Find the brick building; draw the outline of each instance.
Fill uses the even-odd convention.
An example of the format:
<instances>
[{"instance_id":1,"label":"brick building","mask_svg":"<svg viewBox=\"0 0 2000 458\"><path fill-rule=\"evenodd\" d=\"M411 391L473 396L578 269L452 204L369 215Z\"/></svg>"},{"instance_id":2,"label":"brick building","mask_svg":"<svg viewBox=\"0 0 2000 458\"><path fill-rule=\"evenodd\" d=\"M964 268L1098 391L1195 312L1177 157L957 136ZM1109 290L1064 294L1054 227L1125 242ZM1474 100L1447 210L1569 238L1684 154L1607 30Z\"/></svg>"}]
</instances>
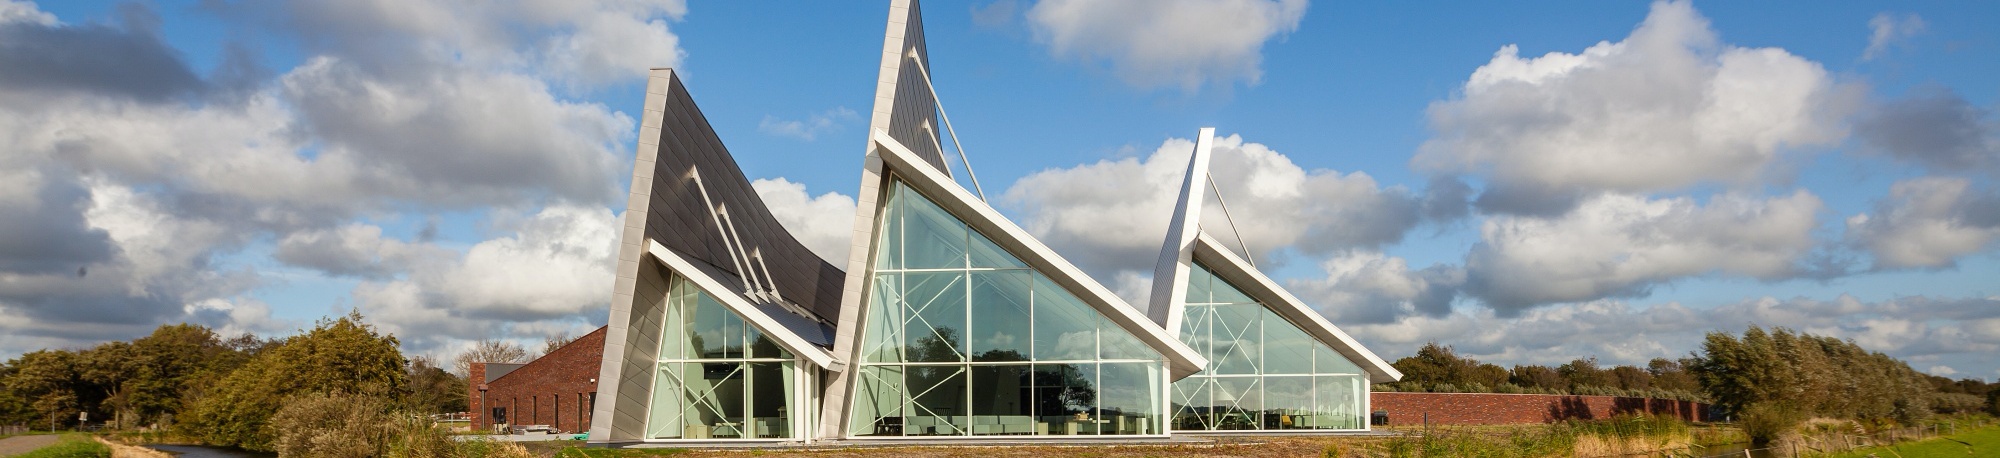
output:
<instances>
[{"instance_id":1,"label":"brick building","mask_svg":"<svg viewBox=\"0 0 2000 458\"><path fill-rule=\"evenodd\" d=\"M527 364L473 363L469 369L468 386L472 425L476 429L490 429L496 424L519 425L547 425L564 432L582 432L588 430L597 390L596 384L603 353L606 328L599 328Z\"/></svg>"}]
</instances>

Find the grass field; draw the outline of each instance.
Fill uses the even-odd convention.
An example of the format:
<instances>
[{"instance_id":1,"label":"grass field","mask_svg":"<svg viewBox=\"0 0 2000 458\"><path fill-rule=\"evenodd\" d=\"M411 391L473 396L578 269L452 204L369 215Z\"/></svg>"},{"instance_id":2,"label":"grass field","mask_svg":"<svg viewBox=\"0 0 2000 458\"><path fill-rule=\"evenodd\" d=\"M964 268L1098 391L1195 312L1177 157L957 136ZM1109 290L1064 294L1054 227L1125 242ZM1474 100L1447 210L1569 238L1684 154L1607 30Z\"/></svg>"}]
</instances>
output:
<instances>
[{"instance_id":1,"label":"grass field","mask_svg":"<svg viewBox=\"0 0 2000 458\"><path fill-rule=\"evenodd\" d=\"M112 454L109 447L95 441L90 435L78 433L64 433L55 444L40 448L14 457L16 458L109 458Z\"/></svg>"},{"instance_id":2,"label":"grass field","mask_svg":"<svg viewBox=\"0 0 2000 458\"><path fill-rule=\"evenodd\" d=\"M1897 456L1908 458L1923 457L2000 457L2000 425L1992 425L1982 428L1950 436L1883 447L1875 447L1859 449L1834 456L1843 458L1856 457L1880 456L1884 457Z\"/></svg>"}]
</instances>

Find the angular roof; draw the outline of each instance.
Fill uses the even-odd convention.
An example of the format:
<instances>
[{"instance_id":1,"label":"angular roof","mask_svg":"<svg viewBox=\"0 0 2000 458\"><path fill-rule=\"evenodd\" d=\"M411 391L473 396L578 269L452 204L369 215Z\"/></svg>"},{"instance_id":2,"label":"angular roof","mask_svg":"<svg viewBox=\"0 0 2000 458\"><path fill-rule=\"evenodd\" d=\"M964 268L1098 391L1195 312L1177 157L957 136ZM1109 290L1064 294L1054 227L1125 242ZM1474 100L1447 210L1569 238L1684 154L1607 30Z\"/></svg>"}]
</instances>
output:
<instances>
[{"instance_id":1,"label":"angular roof","mask_svg":"<svg viewBox=\"0 0 2000 458\"><path fill-rule=\"evenodd\" d=\"M1369 376L1370 381L1379 383L1400 380L1402 374L1224 245L1205 231L1200 224L1200 214L1208 187L1213 128L1202 128L1199 134L1159 258L1155 267L1154 282L1147 315L1164 329L1181 329L1190 273L1196 261L1208 268L1218 277L1256 300L1275 313L1298 325L1307 333L1358 364Z\"/></svg>"}]
</instances>

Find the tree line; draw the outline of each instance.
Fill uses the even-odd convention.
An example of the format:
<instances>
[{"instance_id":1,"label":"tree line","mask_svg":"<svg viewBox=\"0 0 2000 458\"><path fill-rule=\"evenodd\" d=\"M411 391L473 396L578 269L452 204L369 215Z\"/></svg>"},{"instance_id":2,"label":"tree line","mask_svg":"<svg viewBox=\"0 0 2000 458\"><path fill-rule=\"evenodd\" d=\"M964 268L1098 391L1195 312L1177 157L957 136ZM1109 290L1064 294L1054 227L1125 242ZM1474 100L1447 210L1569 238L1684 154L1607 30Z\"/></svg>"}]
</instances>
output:
<instances>
[{"instance_id":1,"label":"tree line","mask_svg":"<svg viewBox=\"0 0 2000 458\"><path fill-rule=\"evenodd\" d=\"M1625 365L1604 368L1593 358L1578 358L1568 363L1553 367L1538 365L1516 365L1509 368L1457 355L1453 348L1432 342L1421 347L1415 355L1396 360L1391 365L1405 375L1402 381L1379 385L1375 389L1383 391L1490 393L1623 396L1708 402L1708 398L1687 368L1689 361L1655 358L1644 367Z\"/></svg>"},{"instance_id":2,"label":"tree line","mask_svg":"<svg viewBox=\"0 0 2000 458\"><path fill-rule=\"evenodd\" d=\"M1777 328L1770 331L1752 325L1740 335L1724 332L1708 332L1700 350L1680 359L1654 358L1644 367L1625 365L1602 369L1594 358L1580 358L1559 366L1518 365L1508 368L1460 356L1450 347L1431 342L1414 354L1391 364L1405 375L1400 382L1377 385L1376 390L1392 391L1634 396L1713 403L1724 416L1772 423L1781 428L1812 418L1850 419L1877 425L1916 425L1933 415L1984 412L2000 416L2000 384L1971 378L1957 380L1920 373L1903 361L1861 347L1852 341Z\"/></svg>"},{"instance_id":3,"label":"tree line","mask_svg":"<svg viewBox=\"0 0 2000 458\"><path fill-rule=\"evenodd\" d=\"M87 415L89 424L118 429L158 429L210 444L264 451L275 450L280 437L271 422L284 408L310 396L357 396L380 401L382 408L413 414L460 412L467 409L466 379L440 367L428 357L405 358L395 337L382 334L357 313L334 319L323 319L300 335L266 340L248 334L226 338L203 326L183 323L160 326L149 335L129 341L109 342L85 349L46 349L27 353L0 365L0 423L66 429L84 425L79 413Z\"/></svg>"}]
</instances>

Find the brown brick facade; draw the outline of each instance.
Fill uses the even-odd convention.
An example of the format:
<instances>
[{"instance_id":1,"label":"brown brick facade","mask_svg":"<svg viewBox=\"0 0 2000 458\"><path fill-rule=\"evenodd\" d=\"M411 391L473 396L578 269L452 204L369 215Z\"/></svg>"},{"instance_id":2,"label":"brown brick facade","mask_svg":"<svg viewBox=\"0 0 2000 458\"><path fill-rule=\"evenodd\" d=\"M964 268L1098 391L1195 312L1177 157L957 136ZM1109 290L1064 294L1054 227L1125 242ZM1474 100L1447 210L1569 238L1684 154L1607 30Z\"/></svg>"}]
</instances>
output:
<instances>
[{"instance_id":1,"label":"brown brick facade","mask_svg":"<svg viewBox=\"0 0 2000 458\"><path fill-rule=\"evenodd\" d=\"M469 396L473 427L477 429L490 429L494 423L490 418L496 407L505 409L505 423L516 425L548 425L565 432L584 432L590 427L591 404L596 394L595 378L599 372L604 344L606 328L599 328L544 356L503 375L485 385L483 395L481 391L487 368L485 363L473 363L469 371Z\"/></svg>"},{"instance_id":2,"label":"brown brick facade","mask_svg":"<svg viewBox=\"0 0 2000 458\"><path fill-rule=\"evenodd\" d=\"M1387 411L1390 425L1423 425L1427 413L1430 424L1459 425L1543 423L1574 419L1602 419L1624 414L1645 414L1674 416L1687 421L1706 421L1708 405L1696 402L1627 397L1518 394L1373 392L1371 396L1371 408L1376 411Z\"/></svg>"}]
</instances>

